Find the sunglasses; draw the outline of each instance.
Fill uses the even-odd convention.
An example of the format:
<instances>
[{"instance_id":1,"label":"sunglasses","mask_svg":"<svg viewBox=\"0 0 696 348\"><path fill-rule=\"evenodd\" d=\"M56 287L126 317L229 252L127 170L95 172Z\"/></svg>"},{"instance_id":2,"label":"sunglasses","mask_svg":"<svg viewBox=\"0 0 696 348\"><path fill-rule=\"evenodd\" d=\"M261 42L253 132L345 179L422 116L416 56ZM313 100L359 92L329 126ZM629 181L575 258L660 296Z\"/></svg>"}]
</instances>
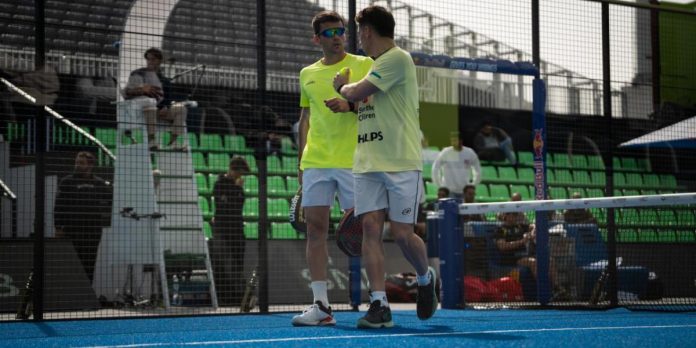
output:
<instances>
[{"instance_id":1,"label":"sunglasses","mask_svg":"<svg viewBox=\"0 0 696 348\"><path fill-rule=\"evenodd\" d=\"M345 34L346 29L343 27L339 27L337 28L329 28L324 30L320 32L320 35L325 37L327 38L331 38L335 36L341 36Z\"/></svg>"}]
</instances>

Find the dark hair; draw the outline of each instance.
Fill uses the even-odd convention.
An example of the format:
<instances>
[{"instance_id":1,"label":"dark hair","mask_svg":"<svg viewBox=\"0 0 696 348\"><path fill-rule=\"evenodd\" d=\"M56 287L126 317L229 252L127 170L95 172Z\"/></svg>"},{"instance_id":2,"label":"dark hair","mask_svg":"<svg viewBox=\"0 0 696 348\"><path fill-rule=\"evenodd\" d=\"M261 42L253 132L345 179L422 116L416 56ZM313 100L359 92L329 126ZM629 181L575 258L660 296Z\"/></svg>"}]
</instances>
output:
<instances>
[{"instance_id":1,"label":"dark hair","mask_svg":"<svg viewBox=\"0 0 696 348\"><path fill-rule=\"evenodd\" d=\"M319 35L320 31L320 25L324 23L333 22L341 22L344 27L345 25L345 21L341 15L334 11L327 10L317 13L312 20L312 26L315 34Z\"/></svg>"},{"instance_id":2,"label":"dark hair","mask_svg":"<svg viewBox=\"0 0 696 348\"><path fill-rule=\"evenodd\" d=\"M234 156L230 161L229 168L232 170L243 173L249 173L249 167L247 161L242 157L238 156Z\"/></svg>"},{"instance_id":3,"label":"dark hair","mask_svg":"<svg viewBox=\"0 0 696 348\"><path fill-rule=\"evenodd\" d=\"M163 54L161 50L157 48L153 47L152 47L147 50L146 50L143 57L147 59L147 55L150 54L154 55L156 59L163 60Z\"/></svg>"},{"instance_id":4,"label":"dark hair","mask_svg":"<svg viewBox=\"0 0 696 348\"><path fill-rule=\"evenodd\" d=\"M385 37L394 38L395 21L393 15L387 10L384 7L372 5L365 8L357 14L355 20L360 25L370 25L380 36Z\"/></svg>"},{"instance_id":5,"label":"dark hair","mask_svg":"<svg viewBox=\"0 0 696 348\"><path fill-rule=\"evenodd\" d=\"M439 187L438 189L438 193L440 191L444 191L446 195L448 195L449 197L450 191L447 187Z\"/></svg>"},{"instance_id":6,"label":"dark hair","mask_svg":"<svg viewBox=\"0 0 696 348\"><path fill-rule=\"evenodd\" d=\"M465 192L469 189L471 189L475 190L477 188L473 185L467 185L463 188L463 192Z\"/></svg>"},{"instance_id":7,"label":"dark hair","mask_svg":"<svg viewBox=\"0 0 696 348\"><path fill-rule=\"evenodd\" d=\"M87 160L88 164L93 165L95 165L96 161L96 158L94 154L88 151L81 151L77 153L76 158L81 157L85 157Z\"/></svg>"}]
</instances>

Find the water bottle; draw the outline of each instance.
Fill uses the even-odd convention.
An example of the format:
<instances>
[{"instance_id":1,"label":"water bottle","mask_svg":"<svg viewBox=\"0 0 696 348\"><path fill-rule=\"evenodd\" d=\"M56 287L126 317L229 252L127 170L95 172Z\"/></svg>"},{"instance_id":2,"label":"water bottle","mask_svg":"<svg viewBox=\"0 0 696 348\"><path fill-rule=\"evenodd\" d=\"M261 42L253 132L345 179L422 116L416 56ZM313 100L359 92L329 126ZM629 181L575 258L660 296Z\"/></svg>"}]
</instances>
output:
<instances>
[{"instance_id":1,"label":"water bottle","mask_svg":"<svg viewBox=\"0 0 696 348\"><path fill-rule=\"evenodd\" d=\"M173 293L172 294L172 303L170 303L174 306L178 306L181 305L181 298L179 292L180 283L179 285L179 279L177 275L173 275L172 289Z\"/></svg>"}]
</instances>

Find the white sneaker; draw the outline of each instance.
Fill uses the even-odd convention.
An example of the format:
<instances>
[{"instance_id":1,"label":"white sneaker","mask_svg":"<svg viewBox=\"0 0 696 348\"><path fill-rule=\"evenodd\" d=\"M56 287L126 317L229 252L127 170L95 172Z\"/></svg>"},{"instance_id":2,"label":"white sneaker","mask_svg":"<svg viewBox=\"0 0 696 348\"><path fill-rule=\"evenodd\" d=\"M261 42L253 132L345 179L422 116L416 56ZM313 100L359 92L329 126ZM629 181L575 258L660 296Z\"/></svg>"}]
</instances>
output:
<instances>
[{"instance_id":1,"label":"white sneaker","mask_svg":"<svg viewBox=\"0 0 696 348\"><path fill-rule=\"evenodd\" d=\"M332 311L330 307L325 307L320 301L316 301L314 304L305 309L302 314L294 316L292 319L292 325L297 326L322 326L335 325L336 321L332 315Z\"/></svg>"}]
</instances>

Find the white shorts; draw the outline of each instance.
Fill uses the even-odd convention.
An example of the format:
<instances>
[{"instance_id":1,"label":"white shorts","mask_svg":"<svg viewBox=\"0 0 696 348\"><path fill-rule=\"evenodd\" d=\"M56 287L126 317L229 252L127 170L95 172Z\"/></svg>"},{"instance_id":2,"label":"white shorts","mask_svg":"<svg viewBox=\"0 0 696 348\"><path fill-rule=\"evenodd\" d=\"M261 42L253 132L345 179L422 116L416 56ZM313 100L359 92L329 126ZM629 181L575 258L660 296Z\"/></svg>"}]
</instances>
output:
<instances>
[{"instance_id":1,"label":"white shorts","mask_svg":"<svg viewBox=\"0 0 696 348\"><path fill-rule=\"evenodd\" d=\"M354 199L354 178L350 169L318 168L309 168L303 171L302 197L301 206L304 207L325 206L332 207L337 193L341 209L345 210L353 207Z\"/></svg>"},{"instance_id":2,"label":"white shorts","mask_svg":"<svg viewBox=\"0 0 696 348\"><path fill-rule=\"evenodd\" d=\"M410 224L415 224L418 212L419 203L423 192L423 185L421 171L415 171L392 172L377 172L354 174L355 178L355 214L360 215L365 213L384 209L388 209L388 215L390 220Z\"/></svg>"}]
</instances>

